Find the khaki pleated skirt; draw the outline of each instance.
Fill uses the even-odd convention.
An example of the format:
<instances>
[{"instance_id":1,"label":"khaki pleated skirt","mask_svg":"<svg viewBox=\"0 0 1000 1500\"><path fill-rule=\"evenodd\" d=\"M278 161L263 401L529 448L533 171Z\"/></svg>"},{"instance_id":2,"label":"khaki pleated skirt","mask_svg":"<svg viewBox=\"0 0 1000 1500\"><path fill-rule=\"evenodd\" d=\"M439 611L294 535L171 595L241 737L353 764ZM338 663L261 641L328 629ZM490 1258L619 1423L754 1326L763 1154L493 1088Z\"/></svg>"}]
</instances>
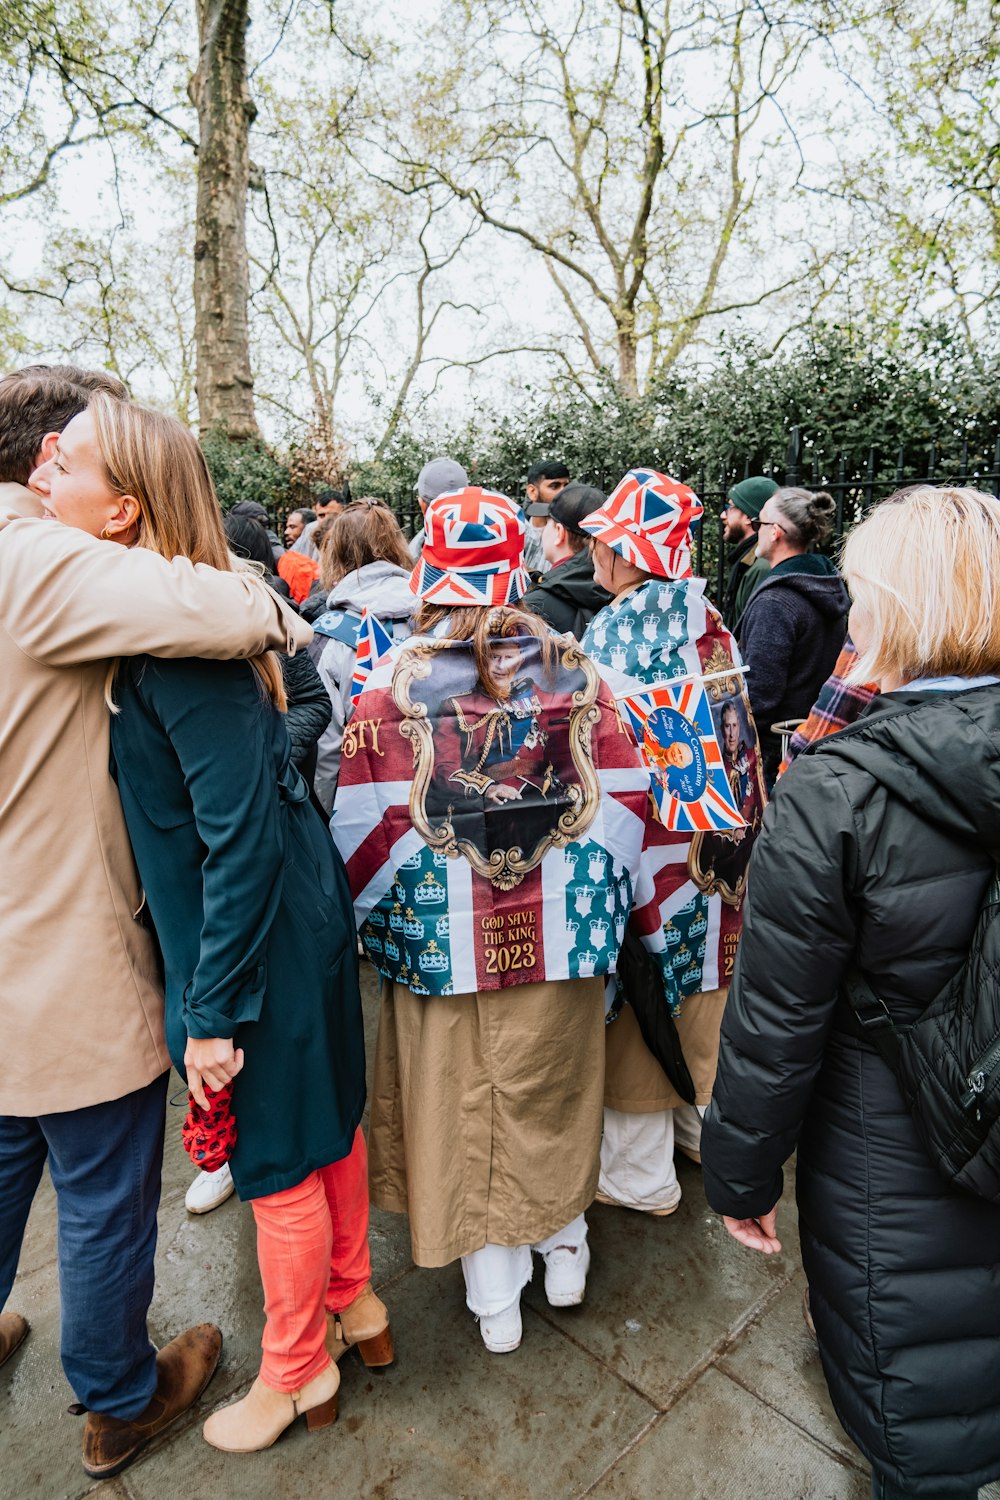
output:
<instances>
[{"instance_id":1,"label":"khaki pleated skirt","mask_svg":"<svg viewBox=\"0 0 1000 1500\"><path fill-rule=\"evenodd\" d=\"M633 1009L626 1004L615 1021L606 1028L606 1073L604 1103L608 1107L625 1113L646 1114L676 1108L684 1103L668 1080L662 1068L644 1043ZM684 1055L696 1089L696 1104L705 1106L710 1102L718 1061L720 1027L729 987L692 995L684 1003L677 1021L677 1027Z\"/></svg>"},{"instance_id":2,"label":"khaki pleated skirt","mask_svg":"<svg viewBox=\"0 0 1000 1500\"><path fill-rule=\"evenodd\" d=\"M421 997L392 982L383 986L375 1062L369 1145L371 1199L379 1208L409 1214L413 1260L421 1266L441 1266L488 1243L511 1247L538 1242L569 1223L592 1202L598 1177L605 1067L603 979L534 983L452 997Z\"/></svg>"}]
</instances>

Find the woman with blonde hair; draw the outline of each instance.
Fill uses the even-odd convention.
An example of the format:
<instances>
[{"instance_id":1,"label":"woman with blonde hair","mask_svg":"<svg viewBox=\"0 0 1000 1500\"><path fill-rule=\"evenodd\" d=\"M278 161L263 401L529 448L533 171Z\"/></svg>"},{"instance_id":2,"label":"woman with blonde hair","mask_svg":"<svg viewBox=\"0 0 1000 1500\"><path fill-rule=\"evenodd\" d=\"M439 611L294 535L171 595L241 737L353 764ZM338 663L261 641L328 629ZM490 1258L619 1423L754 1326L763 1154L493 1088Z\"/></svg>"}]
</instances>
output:
<instances>
[{"instance_id":1,"label":"woman with blonde hair","mask_svg":"<svg viewBox=\"0 0 1000 1500\"><path fill-rule=\"evenodd\" d=\"M409 636L414 600L409 588L411 561L399 523L389 506L377 497L363 497L330 519L320 550L320 580L328 592L325 611L312 621L316 632L313 654L333 707L333 719L318 743L315 790L328 814L332 809L339 769L344 728L353 708L351 692L360 627L365 610L376 617L394 643Z\"/></svg>"},{"instance_id":2,"label":"woman with blonde hair","mask_svg":"<svg viewBox=\"0 0 1000 1500\"><path fill-rule=\"evenodd\" d=\"M245 662L137 659L119 663L109 684L114 768L126 821L165 966L167 1046L199 1106L230 1085L237 1135L230 1162L239 1195L253 1203L266 1313L261 1370L247 1397L208 1418L204 1437L227 1452L268 1447L299 1413L316 1429L335 1420L339 1379L335 1359L353 1341L373 1364L391 1360L387 1318L370 1285L366 1152L359 1126L365 1098L363 1033L354 939L344 872L293 764L281 712L285 702L279 660L267 651ZM152 411L99 397L64 430L55 458L40 471L55 518L108 541L232 570L214 490L200 448L180 422Z\"/></svg>"},{"instance_id":3,"label":"woman with blonde hair","mask_svg":"<svg viewBox=\"0 0 1000 1500\"><path fill-rule=\"evenodd\" d=\"M891 1068L866 1035L844 991L864 984L895 1028L914 1021L961 968L1000 848L1000 499L975 490L921 486L899 492L874 510L847 538L842 567L853 597L849 630L860 655L852 679L878 682L881 690L857 723L804 749L780 781L753 859L741 949L723 1025L718 1075L703 1138L706 1194L736 1240L765 1254L780 1250L775 1223L784 1162L798 1146L797 1193L803 1257L819 1348L834 1404L847 1432L872 1463L875 1500L915 1496L969 1500L1000 1473L1000 1366L995 1355L1000 1328L1000 1204L961 1191L932 1164Z\"/></svg>"}]
</instances>

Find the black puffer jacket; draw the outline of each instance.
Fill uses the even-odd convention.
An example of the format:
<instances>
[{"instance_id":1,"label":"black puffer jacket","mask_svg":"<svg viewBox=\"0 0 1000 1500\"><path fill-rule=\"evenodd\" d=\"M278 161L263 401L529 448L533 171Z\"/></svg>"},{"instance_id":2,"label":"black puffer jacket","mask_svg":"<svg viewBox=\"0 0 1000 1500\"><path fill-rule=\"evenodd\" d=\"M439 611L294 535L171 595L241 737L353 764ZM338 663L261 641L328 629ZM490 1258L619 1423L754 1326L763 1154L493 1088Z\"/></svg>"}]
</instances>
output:
<instances>
[{"instance_id":1,"label":"black puffer jacket","mask_svg":"<svg viewBox=\"0 0 1000 1500\"><path fill-rule=\"evenodd\" d=\"M521 605L545 619L558 633L570 632L580 639L595 614L611 602L611 596L594 581L593 561L588 550L585 549L552 568L522 596Z\"/></svg>"},{"instance_id":2,"label":"black puffer jacket","mask_svg":"<svg viewBox=\"0 0 1000 1500\"><path fill-rule=\"evenodd\" d=\"M292 745L292 759L297 768L302 770L311 784L311 770L315 765L315 747L330 723L332 710L329 694L308 652L302 651L292 656L282 654L281 663L287 702L286 725Z\"/></svg>"},{"instance_id":3,"label":"black puffer jacket","mask_svg":"<svg viewBox=\"0 0 1000 1500\"><path fill-rule=\"evenodd\" d=\"M911 1019L928 1004L964 959L994 858L1000 858L1000 685L955 692L904 691L877 698L857 724L805 750L780 782L753 855L740 953L723 1023L719 1070L702 1144L706 1192L714 1210L735 1217L756 1216L771 1209L781 1192L781 1166L798 1144L797 1190L803 1255L825 1374L843 1427L878 1469L910 1494L940 1497L960 1475L970 1489L1000 1476L1000 1208L953 1188L931 1167L889 1068L871 1047L855 1039L838 1001L839 981L853 958L899 1020Z\"/></svg>"}]
</instances>

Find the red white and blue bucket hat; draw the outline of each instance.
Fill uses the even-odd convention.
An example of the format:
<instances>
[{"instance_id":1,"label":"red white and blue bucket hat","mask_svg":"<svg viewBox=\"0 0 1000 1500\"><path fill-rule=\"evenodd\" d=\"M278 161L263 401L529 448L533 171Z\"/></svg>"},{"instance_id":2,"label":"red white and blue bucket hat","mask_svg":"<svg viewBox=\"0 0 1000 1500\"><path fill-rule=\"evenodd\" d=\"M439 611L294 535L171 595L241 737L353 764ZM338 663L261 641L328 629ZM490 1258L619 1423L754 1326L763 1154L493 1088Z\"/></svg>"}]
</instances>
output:
<instances>
[{"instance_id":1,"label":"red white and blue bucket hat","mask_svg":"<svg viewBox=\"0 0 1000 1500\"><path fill-rule=\"evenodd\" d=\"M632 470L625 475L603 506L580 520L581 529L604 542L631 564L645 572L668 579L680 579L691 575L692 527L703 515L703 507L691 488L653 470Z\"/></svg>"},{"instance_id":2,"label":"red white and blue bucket hat","mask_svg":"<svg viewBox=\"0 0 1000 1500\"><path fill-rule=\"evenodd\" d=\"M429 603L459 606L493 606L510 604L518 600L530 585L530 578L522 563L526 521L507 496L472 486L440 495L429 503L424 514L425 539L422 553L409 581L412 592Z\"/></svg>"}]
</instances>

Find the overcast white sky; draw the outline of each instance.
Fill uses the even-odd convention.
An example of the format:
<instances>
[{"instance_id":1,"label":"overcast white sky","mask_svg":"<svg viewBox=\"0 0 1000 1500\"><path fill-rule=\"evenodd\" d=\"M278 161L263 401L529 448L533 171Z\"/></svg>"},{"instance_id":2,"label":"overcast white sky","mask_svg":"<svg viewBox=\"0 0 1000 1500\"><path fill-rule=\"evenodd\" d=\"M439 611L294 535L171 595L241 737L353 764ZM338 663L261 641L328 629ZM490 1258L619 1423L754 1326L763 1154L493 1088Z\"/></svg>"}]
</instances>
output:
<instances>
[{"instance_id":1,"label":"overcast white sky","mask_svg":"<svg viewBox=\"0 0 1000 1500\"><path fill-rule=\"evenodd\" d=\"M9 220L15 229L14 274L30 281L42 261L46 235L69 229L107 241L124 210L127 226L120 239L140 243L146 264L138 279L156 284L168 262L183 280L193 234L186 226L185 190L180 182L164 185L152 160L126 148L118 153L118 189L109 147L96 143L62 157L55 174L56 190L47 203L40 195L27 200ZM466 310L446 313L435 330L428 353L448 357L533 340L562 327L569 349L571 332L565 311L539 259L512 238L484 230L448 274L448 296L457 303L473 302L485 310L479 317ZM377 352L356 366L341 393L341 422L361 446L372 429L371 400L373 390L389 399L409 352L412 288L402 282L371 321L371 341ZM789 102L801 117L812 116L801 138L816 181L834 170L842 153L865 145L845 127L857 117L855 93L817 55L795 78ZM535 356L524 354L487 362L474 371L456 370L444 376L424 418L450 418L476 401L504 409L518 402L527 387L544 385L551 369ZM762 276L778 282L795 265L795 234L808 238L810 206L777 198L764 208L756 241L733 252L734 286L762 286ZM718 321L709 339L743 329L768 344L789 310L767 308ZM26 324L43 339L45 356L56 358L65 352L69 319L53 304L34 309ZM162 401L170 398L163 380L149 363L132 377L137 396ZM383 15L403 35L415 14L426 18L434 7L394 4ZM273 358L273 347L259 382L262 386L294 375L293 361ZM269 68L281 67L282 85L287 87L289 68L302 61L287 38ZM284 421L261 403L260 420L272 436L279 435ZM253 36L259 55L271 44L264 27ZM690 356L699 362L712 359L711 341ZM166 149L176 161L187 161L184 148L174 144ZM838 233L851 237L855 227L841 217ZM777 227L793 241L778 249ZM827 213L831 206L816 199L815 215ZM776 133L783 127L775 112L770 128ZM164 321L163 341L176 337ZM193 204L193 181L186 192ZM424 378L427 390L433 364Z\"/></svg>"}]
</instances>

